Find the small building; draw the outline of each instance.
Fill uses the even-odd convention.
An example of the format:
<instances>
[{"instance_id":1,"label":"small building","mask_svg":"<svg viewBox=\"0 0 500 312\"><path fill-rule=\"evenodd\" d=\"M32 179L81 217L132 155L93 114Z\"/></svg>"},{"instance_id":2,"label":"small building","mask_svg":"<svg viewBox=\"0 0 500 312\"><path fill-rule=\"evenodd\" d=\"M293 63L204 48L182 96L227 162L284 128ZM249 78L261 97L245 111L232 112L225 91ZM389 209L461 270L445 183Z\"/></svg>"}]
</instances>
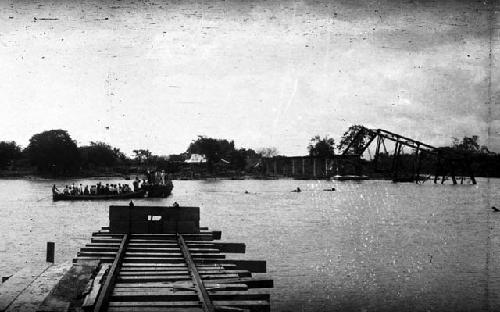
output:
<instances>
[{"instance_id":1,"label":"small building","mask_svg":"<svg viewBox=\"0 0 500 312\"><path fill-rule=\"evenodd\" d=\"M191 154L189 159L188 159L183 162L188 163L206 163L207 161L205 155L197 154Z\"/></svg>"}]
</instances>

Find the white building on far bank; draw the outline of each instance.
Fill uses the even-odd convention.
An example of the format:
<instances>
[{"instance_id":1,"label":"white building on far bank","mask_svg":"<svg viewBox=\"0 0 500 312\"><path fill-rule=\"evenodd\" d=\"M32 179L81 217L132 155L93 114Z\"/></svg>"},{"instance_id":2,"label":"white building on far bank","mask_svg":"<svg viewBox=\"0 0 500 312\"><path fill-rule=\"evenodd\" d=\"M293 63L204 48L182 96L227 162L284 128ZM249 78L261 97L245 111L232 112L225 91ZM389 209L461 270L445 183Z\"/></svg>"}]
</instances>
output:
<instances>
[{"instance_id":1,"label":"white building on far bank","mask_svg":"<svg viewBox=\"0 0 500 312\"><path fill-rule=\"evenodd\" d=\"M186 163L206 163L207 161L205 155L195 154L191 154L190 157L191 158L184 161Z\"/></svg>"}]
</instances>

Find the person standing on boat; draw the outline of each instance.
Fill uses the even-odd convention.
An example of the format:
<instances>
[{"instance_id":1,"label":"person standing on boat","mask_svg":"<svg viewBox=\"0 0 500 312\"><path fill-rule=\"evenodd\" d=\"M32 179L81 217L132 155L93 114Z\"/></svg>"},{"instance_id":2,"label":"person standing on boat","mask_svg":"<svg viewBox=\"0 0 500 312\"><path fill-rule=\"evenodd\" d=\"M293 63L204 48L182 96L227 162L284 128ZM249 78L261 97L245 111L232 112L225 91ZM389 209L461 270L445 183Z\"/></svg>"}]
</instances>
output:
<instances>
[{"instance_id":1,"label":"person standing on boat","mask_svg":"<svg viewBox=\"0 0 500 312\"><path fill-rule=\"evenodd\" d=\"M153 180L152 174L148 169L147 174L147 180L149 184L152 184L152 178Z\"/></svg>"},{"instance_id":2,"label":"person standing on boat","mask_svg":"<svg viewBox=\"0 0 500 312\"><path fill-rule=\"evenodd\" d=\"M164 185L165 183L165 172L163 169L160 174L160 184Z\"/></svg>"},{"instance_id":3,"label":"person standing on boat","mask_svg":"<svg viewBox=\"0 0 500 312\"><path fill-rule=\"evenodd\" d=\"M136 192L138 191L139 185L139 180L137 176L136 177L133 183L133 191Z\"/></svg>"}]
</instances>

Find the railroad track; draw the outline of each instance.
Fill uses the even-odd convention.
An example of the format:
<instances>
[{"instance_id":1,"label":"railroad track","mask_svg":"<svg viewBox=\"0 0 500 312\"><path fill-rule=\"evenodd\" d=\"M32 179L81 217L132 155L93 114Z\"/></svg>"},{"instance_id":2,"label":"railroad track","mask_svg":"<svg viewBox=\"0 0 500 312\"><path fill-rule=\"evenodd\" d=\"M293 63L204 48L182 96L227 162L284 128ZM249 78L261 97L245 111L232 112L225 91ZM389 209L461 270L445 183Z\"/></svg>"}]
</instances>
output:
<instances>
[{"instance_id":1,"label":"railroad track","mask_svg":"<svg viewBox=\"0 0 500 312\"><path fill-rule=\"evenodd\" d=\"M86 311L110 311L114 312L143 311L177 311L181 312L210 311L270 311L270 295L264 288L273 287L273 281L265 278L254 278L252 273L264 273L266 269L265 261L227 259L225 253L245 253L245 245L240 243L231 243L213 242L220 237L221 232L211 231L205 228L198 234L112 234L105 230L94 233L90 244L82 248L74 262L99 261L100 265L94 277L87 286L86 293L82 307Z\"/></svg>"}]
</instances>

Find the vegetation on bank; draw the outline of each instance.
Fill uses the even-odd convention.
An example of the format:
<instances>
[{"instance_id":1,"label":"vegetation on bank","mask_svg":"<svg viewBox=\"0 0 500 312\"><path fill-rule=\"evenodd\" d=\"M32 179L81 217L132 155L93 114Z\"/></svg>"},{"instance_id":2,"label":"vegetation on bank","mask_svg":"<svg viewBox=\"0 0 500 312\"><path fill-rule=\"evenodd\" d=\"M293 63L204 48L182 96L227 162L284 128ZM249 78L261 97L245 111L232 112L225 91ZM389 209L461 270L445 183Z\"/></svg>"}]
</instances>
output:
<instances>
[{"instance_id":1,"label":"vegetation on bank","mask_svg":"<svg viewBox=\"0 0 500 312\"><path fill-rule=\"evenodd\" d=\"M67 131L59 129L46 131L33 135L27 147L23 149L13 141L0 141L0 177L14 177L30 175L38 175L51 177L68 176L113 176L122 175L126 176L142 173L149 169L164 170L175 178L190 178L221 177L238 178L243 176L264 177L263 158L278 156L278 151L273 146L257 150L242 148L236 148L233 141L200 136L189 145L184 153L171 155L155 155L147 149L134 149L134 157L128 157L119 149L102 142L92 142L88 145L78 146ZM500 177L500 155L489 152L487 148L478 144L478 136L459 138L454 138L449 146L441 148L465 154L473 159L476 176ZM309 156L330 158L348 146L354 152L361 149L365 144L363 136L355 136L356 132L363 127L354 124L344 134L336 145L334 139L327 136L323 137L317 135L311 138L307 147ZM378 166L391 165L393 156L383 152L378 160ZM372 176L383 177L370 169L374 160L361 160L366 169L364 173ZM193 153L205 156L203 163L186 163ZM424 160L422 170L430 172L434 169ZM410 163L413 156L411 153L402 155ZM410 167L400 169L409 173L414 169Z\"/></svg>"}]
</instances>

